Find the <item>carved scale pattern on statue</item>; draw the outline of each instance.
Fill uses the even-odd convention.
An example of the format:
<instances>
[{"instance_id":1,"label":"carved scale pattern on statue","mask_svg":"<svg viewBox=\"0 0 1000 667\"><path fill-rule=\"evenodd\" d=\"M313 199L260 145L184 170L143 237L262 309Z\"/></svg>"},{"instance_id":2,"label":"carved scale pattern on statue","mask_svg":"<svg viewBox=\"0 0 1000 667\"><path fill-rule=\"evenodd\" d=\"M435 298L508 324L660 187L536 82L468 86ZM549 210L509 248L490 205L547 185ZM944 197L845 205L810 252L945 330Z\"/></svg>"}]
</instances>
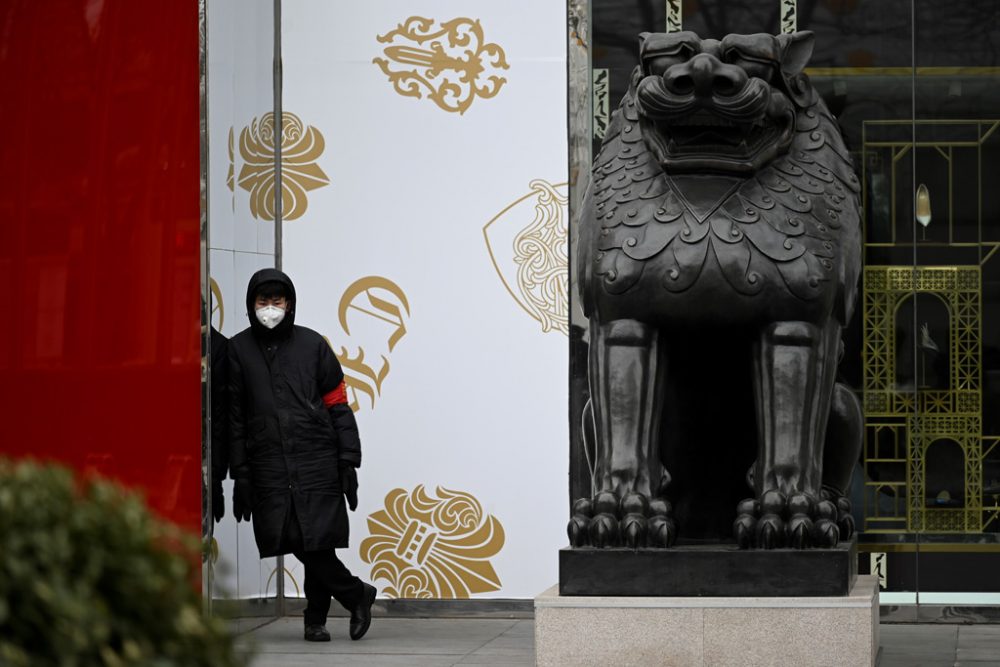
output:
<instances>
[{"instance_id":1,"label":"carved scale pattern on statue","mask_svg":"<svg viewBox=\"0 0 1000 667\"><path fill-rule=\"evenodd\" d=\"M684 395L676 388L685 350L696 349L699 341L721 336L734 367L750 366L747 394L756 422L747 425L752 497L729 509L734 540L743 548L832 546L854 532L845 492L861 443L861 410L852 392L835 382L841 331L853 312L860 266L859 184L835 120L802 72L812 52L813 34L728 36L721 40L702 40L692 32L641 35L640 60L596 160L581 220L577 262L583 307L590 320L590 380L595 439L593 446L594 496L576 501L568 530L573 546L669 546L685 528L673 515L670 489L684 486L665 462L678 460L680 432L671 424L665 398ZM706 477L698 483L718 484L710 469L684 472ZM706 410L704 404L692 401L691 411Z\"/></svg>"}]
</instances>

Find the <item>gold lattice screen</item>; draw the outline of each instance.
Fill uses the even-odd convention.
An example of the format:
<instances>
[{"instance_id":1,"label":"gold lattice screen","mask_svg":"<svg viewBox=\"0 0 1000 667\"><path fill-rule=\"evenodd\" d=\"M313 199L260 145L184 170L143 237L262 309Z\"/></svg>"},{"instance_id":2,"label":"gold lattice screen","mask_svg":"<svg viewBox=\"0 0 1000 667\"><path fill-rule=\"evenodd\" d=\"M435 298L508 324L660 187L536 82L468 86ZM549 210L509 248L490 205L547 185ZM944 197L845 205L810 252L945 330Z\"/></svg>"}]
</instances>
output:
<instances>
[{"instance_id":1,"label":"gold lattice screen","mask_svg":"<svg viewBox=\"0 0 1000 667\"><path fill-rule=\"evenodd\" d=\"M983 446L981 415L981 279L979 266L913 267L889 266L869 266L865 268L863 343L866 489L865 500L865 530L871 532L919 531L942 532L982 532L984 519L982 474ZM897 386L896 316L901 304L920 294L933 295L942 301L948 311L950 376L947 390ZM926 507L927 452L931 445L944 439L959 445L964 457L964 508L944 508ZM891 499L891 507L880 501L879 495ZM879 475L870 474L878 467Z\"/></svg>"}]
</instances>

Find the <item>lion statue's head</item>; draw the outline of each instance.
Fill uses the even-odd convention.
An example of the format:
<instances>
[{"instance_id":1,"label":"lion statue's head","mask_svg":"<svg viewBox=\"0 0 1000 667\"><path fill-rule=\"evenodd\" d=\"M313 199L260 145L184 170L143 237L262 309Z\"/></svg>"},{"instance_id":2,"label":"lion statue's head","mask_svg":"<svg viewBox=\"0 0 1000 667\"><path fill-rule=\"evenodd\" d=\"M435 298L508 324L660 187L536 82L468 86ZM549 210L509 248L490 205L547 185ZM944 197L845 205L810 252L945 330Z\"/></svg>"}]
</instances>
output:
<instances>
[{"instance_id":1,"label":"lion statue's head","mask_svg":"<svg viewBox=\"0 0 1000 667\"><path fill-rule=\"evenodd\" d=\"M634 75L637 79L636 95L643 134L665 170L672 173L716 171L746 174L755 172L781 154L787 153L794 135L797 110L813 106L816 96L802 72L811 55L814 37L808 32L778 35L730 35L721 40L701 39L692 32L645 34L640 36L640 66Z\"/></svg>"},{"instance_id":2,"label":"lion statue's head","mask_svg":"<svg viewBox=\"0 0 1000 667\"><path fill-rule=\"evenodd\" d=\"M702 300L724 294L724 288L747 297L759 296L792 313L803 300L822 310L835 303L838 317L845 323L852 309L860 263L859 184L838 126L803 70L813 51L813 33L730 35L720 40L700 38L691 32L641 34L640 63L632 74L627 92L613 117L593 169L593 180L581 222L580 247L591 259L580 263L585 309L615 310L622 299L633 298L653 309L674 309L682 293Z\"/></svg>"}]
</instances>

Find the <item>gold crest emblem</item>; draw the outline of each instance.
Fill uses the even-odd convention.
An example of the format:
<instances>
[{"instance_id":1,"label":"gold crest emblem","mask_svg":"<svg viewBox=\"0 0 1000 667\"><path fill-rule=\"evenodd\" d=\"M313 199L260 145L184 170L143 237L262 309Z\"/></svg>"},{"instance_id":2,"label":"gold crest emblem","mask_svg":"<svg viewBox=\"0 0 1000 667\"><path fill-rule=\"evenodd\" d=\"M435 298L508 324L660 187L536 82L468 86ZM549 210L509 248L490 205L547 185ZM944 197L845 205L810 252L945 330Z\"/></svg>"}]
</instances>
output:
<instances>
[{"instance_id":1,"label":"gold crest emblem","mask_svg":"<svg viewBox=\"0 0 1000 667\"><path fill-rule=\"evenodd\" d=\"M565 193L568 183L553 185L541 178L530 182L530 192L509 205L485 225L483 230L490 257L497 272L509 293L526 312L541 323L543 332L556 330L568 335L568 266L566 209L568 197Z\"/></svg>"},{"instance_id":2,"label":"gold crest emblem","mask_svg":"<svg viewBox=\"0 0 1000 667\"><path fill-rule=\"evenodd\" d=\"M297 115L283 111L281 137L282 193L282 216L284 220L293 220L303 216L308 206L306 192L328 185L330 180L316 162L324 151L325 143L321 132L313 126L306 127ZM275 159L275 116L269 112L252 122L240 132L240 155L244 163L239 175L239 186L250 193L250 213L257 219L274 220Z\"/></svg>"},{"instance_id":3,"label":"gold crest emblem","mask_svg":"<svg viewBox=\"0 0 1000 667\"><path fill-rule=\"evenodd\" d=\"M405 294L395 282L380 276L367 276L352 283L344 292L338 305L338 318L345 335L353 336L348 314L357 312L364 316L364 323L372 326L365 326L363 332L354 331L370 345L386 350L379 356L380 362L377 370L366 358L365 349L358 345L356 354L349 353L347 347L341 347L339 352L334 348L335 353L344 370L345 382L351 398L350 407L355 412L360 410L359 394L368 395L372 409L375 405L376 397L381 395L382 384L390 371L389 355L406 332L405 318L409 317L409 304Z\"/></svg>"},{"instance_id":4,"label":"gold crest emblem","mask_svg":"<svg viewBox=\"0 0 1000 667\"><path fill-rule=\"evenodd\" d=\"M407 19L393 30L377 37L379 43L390 44L383 51L384 56L372 59L388 77L397 93L403 96L421 98L425 94L443 110L464 114L476 97L493 98L506 82L506 78L498 75L500 70L509 69L503 49L495 43L486 43L480 21L467 18L456 18L443 23L435 30L433 19L416 16ZM393 70L393 64L406 68Z\"/></svg>"},{"instance_id":5,"label":"gold crest emblem","mask_svg":"<svg viewBox=\"0 0 1000 667\"><path fill-rule=\"evenodd\" d=\"M399 487L388 493L385 500L385 508L370 515L367 521L370 534L359 546L362 561L372 564L371 577L388 582L382 593L394 598L434 598L455 599L468 598L473 594L500 590L501 582L489 560L502 549L505 539L504 529L493 515L485 515L478 500L469 493L438 488L436 498L426 492L423 485L419 485L410 493Z\"/></svg>"}]
</instances>

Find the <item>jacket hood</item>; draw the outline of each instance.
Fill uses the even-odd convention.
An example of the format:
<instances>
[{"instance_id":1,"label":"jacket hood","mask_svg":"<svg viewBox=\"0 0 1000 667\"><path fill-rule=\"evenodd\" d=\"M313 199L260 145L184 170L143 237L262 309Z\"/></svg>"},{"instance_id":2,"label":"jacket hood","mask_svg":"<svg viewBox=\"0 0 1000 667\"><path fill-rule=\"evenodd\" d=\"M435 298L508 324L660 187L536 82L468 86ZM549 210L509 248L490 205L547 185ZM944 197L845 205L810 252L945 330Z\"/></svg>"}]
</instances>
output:
<instances>
[{"instance_id":1,"label":"jacket hood","mask_svg":"<svg viewBox=\"0 0 1000 667\"><path fill-rule=\"evenodd\" d=\"M289 333L294 325L296 302L296 295L294 286L291 280L285 273L273 268L266 268L258 271L251 277L247 287L246 302L247 314L252 331L255 335L265 338L276 338L283 337ZM269 282L278 282L284 285L288 293L289 304L284 319L273 329L269 329L261 324L256 317L254 304L256 291L263 284Z\"/></svg>"}]
</instances>

